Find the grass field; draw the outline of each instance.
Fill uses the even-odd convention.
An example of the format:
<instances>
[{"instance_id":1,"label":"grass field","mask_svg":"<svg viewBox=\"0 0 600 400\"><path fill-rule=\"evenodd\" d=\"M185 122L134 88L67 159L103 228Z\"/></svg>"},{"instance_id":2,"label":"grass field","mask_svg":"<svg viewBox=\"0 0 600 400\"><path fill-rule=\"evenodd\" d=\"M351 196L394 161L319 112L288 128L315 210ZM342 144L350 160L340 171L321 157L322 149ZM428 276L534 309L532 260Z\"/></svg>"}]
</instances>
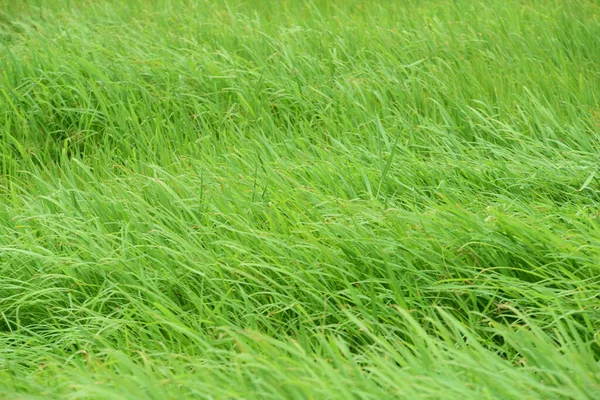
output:
<instances>
[{"instance_id":1,"label":"grass field","mask_svg":"<svg viewBox=\"0 0 600 400\"><path fill-rule=\"evenodd\" d=\"M380 1L358 0L92 0L0 0L0 398L12 399L436 399L595 399L600 393L600 3L594 0Z\"/></svg>"}]
</instances>

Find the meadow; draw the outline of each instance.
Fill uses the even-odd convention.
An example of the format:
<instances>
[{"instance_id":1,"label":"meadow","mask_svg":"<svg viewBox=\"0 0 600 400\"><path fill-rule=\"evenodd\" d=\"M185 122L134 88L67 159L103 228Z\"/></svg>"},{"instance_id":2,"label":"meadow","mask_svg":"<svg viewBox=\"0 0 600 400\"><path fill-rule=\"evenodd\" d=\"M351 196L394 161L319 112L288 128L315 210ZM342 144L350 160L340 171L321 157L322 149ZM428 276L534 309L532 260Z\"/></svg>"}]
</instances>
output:
<instances>
[{"instance_id":1,"label":"meadow","mask_svg":"<svg viewBox=\"0 0 600 400\"><path fill-rule=\"evenodd\" d=\"M0 399L373 399L595 399L600 393L600 3L594 0L389 0L0 0Z\"/></svg>"}]
</instances>

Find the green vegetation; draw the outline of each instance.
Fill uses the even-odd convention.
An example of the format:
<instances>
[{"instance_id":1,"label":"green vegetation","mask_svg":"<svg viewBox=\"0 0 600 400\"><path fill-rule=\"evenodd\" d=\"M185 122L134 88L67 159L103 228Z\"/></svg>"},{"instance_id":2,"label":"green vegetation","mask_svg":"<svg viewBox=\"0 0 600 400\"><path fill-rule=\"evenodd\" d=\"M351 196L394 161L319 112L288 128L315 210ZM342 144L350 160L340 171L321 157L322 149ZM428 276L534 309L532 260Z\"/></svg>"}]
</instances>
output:
<instances>
[{"instance_id":1,"label":"green vegetation","mask_svg":"<svg viewBox=\"0 0 600 400\"><path fill-rule=\"evenodd\" d=\"M442 399L593 399L600 393L600 6L595 0L383 1L355 0L205 0L0 0L0 398L13 399Z\"/></svg>"}]
</instances>

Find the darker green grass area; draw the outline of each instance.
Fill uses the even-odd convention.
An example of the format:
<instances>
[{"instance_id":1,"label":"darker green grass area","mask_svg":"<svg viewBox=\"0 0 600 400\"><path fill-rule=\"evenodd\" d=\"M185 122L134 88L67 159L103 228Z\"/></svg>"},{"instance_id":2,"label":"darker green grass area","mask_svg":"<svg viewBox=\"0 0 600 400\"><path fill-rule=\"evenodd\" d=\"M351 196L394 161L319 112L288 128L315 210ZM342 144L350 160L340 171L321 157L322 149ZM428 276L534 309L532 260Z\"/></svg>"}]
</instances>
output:
<instances>
[{"instance_id":1,"label":"darker green grass area","mask_svg":"<svg viewBox=\"0 0 600 400\"><path fill-rule=\"evenodd\" d=\"M0 398L145 399L354 399L407 398L594 399L600 391L600 201L598 152L600 148L600 8L595 1L310 1L29 0L0 2Z\"/></svg>"}]
</instances>

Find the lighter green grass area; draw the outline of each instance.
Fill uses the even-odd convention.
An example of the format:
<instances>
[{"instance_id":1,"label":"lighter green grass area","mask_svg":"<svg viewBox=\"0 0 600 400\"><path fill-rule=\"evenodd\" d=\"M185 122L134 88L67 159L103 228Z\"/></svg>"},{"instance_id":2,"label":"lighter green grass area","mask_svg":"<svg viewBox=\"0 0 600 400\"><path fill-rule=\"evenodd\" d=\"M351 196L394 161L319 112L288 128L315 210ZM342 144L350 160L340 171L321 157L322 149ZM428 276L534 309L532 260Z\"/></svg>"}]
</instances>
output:
<instances>
[{"instance_id":1,"label":"lighter green grass area","mask_svg":"<svg viewBox=\"0 0 600 400\"><path fill-rule=\"evenodd\" d=\"M355 0L213 0L0 0L0 398L13 399L442 399L595 399L600 392L600 6L595 0L383 1Z\"/></svg>"}]
</instances>

